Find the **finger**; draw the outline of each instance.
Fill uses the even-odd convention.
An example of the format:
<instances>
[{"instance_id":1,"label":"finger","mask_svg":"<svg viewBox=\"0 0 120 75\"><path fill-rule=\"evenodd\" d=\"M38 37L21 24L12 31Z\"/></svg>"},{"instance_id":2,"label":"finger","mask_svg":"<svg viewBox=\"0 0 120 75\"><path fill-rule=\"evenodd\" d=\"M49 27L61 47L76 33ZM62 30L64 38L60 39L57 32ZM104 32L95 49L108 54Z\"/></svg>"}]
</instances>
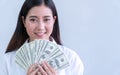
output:
<instances>
[{"instance_id":1,"label":"finger","mask_svg":"<svg viewBox=\"0 0 120 75\"><path fill-rule=\"evenodd\" d=\"M51 72L55 74L56 72L56 70L46 61L45 60L43 64L45 64Z\"/></svg>"},{"instance_id":2,"label":"finger","mask_svg":"<svg viewBox=\"0 0 120 75\"><path fill-rule=\"evenodd\" d=\"M43 69L41 65L38 65L40 73L43 75L47 75L46 71Z\"/></svg>"},{"instance_id":3,"label":"finger","mask_svg":"<svg viewBox=\"0 0 120 75\"><path fill-rule=\"evenodd\" d=\"M46 71L48 75L52 75L52 72L43 61L41 65L42 66L45 71Z\"/></svg>"},{"instance_id":4,"label":"finger","mask_svg":"<svg viewBox=\"0 0 120 75\"><path fill-rule=\"evenodd\" d=\"M38 73L39 69L38 67L37 69L36 69L29 74L33 75L36 75Z\"/></svg>"},{"instance_id":5,"label":"finger","mask_svg":"<svg viewBox=\"0 0 120 75\"><path fill-rule=\"evenodd\" d=\"M37 75L41 75L41 73L39 72L37 72Z\"/></svg>"},{"instance_id":6,"label":"finger","mask_svg":"<svg viewBox=\"0 0 120 75\"><path fill-rule=\"evenodd\" d=\"M30 73L35 70L38 68L36 68L37 64L34 64L29 67L28 72Z\"/></svg>"}]
</instances>

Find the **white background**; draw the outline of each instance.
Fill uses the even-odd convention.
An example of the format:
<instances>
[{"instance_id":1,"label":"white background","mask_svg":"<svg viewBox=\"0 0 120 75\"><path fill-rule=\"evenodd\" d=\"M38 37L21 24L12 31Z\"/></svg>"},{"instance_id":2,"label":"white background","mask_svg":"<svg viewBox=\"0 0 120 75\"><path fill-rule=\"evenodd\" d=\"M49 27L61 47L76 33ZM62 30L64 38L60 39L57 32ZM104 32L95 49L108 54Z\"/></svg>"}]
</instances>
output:
<instances>
[{"instance_id":1,"label":"white background","mask_svg":"<svg viewBox=\"0 0 120 75\"><path fill-rule=\"evenodd\" d=\"M54 0L55 3L58 11L60 23L61 33L63 44L68 47L71 48L77 52L81 58L84 64L85 69L84 74L85 75L120 75L120 0ZM0 0L0 60L0 65L1 67L3 63L1 62L3 58L2 59L3 54L12 35L14 31L16 26L17 18L20 8L24 0Z\"/></svg>"}]
</instances>

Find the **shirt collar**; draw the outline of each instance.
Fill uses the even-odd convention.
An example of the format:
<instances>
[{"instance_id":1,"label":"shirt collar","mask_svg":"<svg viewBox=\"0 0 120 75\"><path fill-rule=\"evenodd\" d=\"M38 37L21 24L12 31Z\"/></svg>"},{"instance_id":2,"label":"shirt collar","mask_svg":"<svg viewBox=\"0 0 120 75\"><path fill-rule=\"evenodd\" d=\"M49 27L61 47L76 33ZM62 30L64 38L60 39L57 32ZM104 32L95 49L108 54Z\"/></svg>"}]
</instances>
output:
<instances>
[{"instance_id":1,"label":"shirt collar","mask_svg":"<svg viewBox=\"0 0 120 75\"><path fill-rule=\"evenodd\" d=\"M50 37L50 40L48 40L56 44L56 42L53 37ZM24 44L29 43L29 37L25 42Z\"/></svg>"}]
</instances>

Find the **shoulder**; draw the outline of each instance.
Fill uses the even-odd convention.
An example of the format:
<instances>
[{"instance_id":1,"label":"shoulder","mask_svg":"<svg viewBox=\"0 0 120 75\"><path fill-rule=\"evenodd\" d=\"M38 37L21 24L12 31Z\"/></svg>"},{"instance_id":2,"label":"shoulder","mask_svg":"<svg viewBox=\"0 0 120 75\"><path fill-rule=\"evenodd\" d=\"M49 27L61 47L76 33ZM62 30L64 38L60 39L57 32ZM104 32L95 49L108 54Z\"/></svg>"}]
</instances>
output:
<instances>
[{"instance_id":1,"label":"shoulder","mask_svg":"<svg viewBox=\"0 0 120 75\"><path fill-rule=\"evenodd\" d=\"M14 58L15 52L10 52L3 54L3 60L1 60L5 63L1 66L3 66L0 73L3 73L1 74L0 75L8 75L10 72L14 67L13 68Z\"/></svg>"},{"instance_id":2,"label":"shoulder","mask_svg":"<svg viewBox=\"0 0 120 75\"><path fill-rule=\"evenodd\" d=\"M5 53L4 56L6 63L10 63L10 64L14 63L14 59L15 57L16 51L12 51L12 52Z\"/></svg>"},{"instance_id":3,"label":"shoulder","mask_svg":"<svg viewBox=\"0 0 120 75\"><path fill-rule=\"evenodd\" d=\"M11 51L13 52L9 52L4 54L5 58L8 58L6 59L14 57L16 53L16 51Z\"/></svg>"},{"instance_id":4,"label":"shoulder","mask_svg":"<svg viewBox=\"0 0 120 75\"><path fill-rule=\"evenodd\" d=\"M12 52L5 53L5 56L11 56L15 55L16 51L12 51Z\"/></svg>"},{"instance_id":5,"label":"shoulder","mask_svg":"<svg viewBox=\"0 0 120 75\"><path fill-rule=\"evenodd\" d=\"M80 59L79 55L73 50L65 46L59 46L61 49L65 54L66 55L72 59L72 58L76 58Z\"/></svg>"},{"instance_id":6,"label":"shoulder","mask_svg":"<svg viewBox=\"0 0 120 75\"><path fill-rule=\"evenodd\" d=\"M61 50L65 53L66 57L68 58L70 62L80 62L78 63L82 64L82 61L78 54L73 50L69 48L64 46L60 46Z\"/></svg>"},{"instance_id":7,"label":"shoulder","mask_svg":"<svg viewBox=\"0 0 120 75\"><path fill-rule=\"evenodd\" d=\"M16 64L15 59L16 51L12 51L12 52L5 53L4 55L5 59L6 69L8 74L6 75L10 74L8 75L17 75L20 74L18 75L22 74L21 75L25 73L23 69L19 66Z\"/></svg>"},{"instance_id":8,"label":"shoulder","mask_svg":"<svg viewBox=\"0 0 120 75\"><path fill-rule=\"evenodd\" d=\"M69 66L70 65L66 70L69 72L67 73L72 73L70 75L74 74L73 75L75 74L76 75L83 75L84 68L83 63L81 59L77 53L73 50L69 48L64 46L60 46L61 49L65 54L69 62Z\"/></svg>"}]
</instances>

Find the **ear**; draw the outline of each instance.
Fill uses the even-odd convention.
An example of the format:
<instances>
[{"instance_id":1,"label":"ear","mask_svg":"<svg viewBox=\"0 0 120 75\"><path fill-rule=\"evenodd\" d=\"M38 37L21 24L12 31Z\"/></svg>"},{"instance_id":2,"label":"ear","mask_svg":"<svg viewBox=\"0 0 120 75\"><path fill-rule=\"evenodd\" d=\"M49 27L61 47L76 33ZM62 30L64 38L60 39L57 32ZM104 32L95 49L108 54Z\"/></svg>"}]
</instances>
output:
<instances>
[{"instance_id":1,"label":"ear","mask_svg":"<svg viewBox=\"0 0 120 75\"><path fill-rule=\"evenodd\" d=\"M55 23L56 17L55 15L53 18L54 19L54 23Z\"/></svg>"},{"instance_id":2,"label":"ear","mask_svg":"<svg viewBox=\"0 0 120 75\"><path fill-rule=\"evenodd\" d=\"M22 22L23 22L25 28L25 20L24 16L20 17L22 18Z\"/></svg>"}]
</instances>

